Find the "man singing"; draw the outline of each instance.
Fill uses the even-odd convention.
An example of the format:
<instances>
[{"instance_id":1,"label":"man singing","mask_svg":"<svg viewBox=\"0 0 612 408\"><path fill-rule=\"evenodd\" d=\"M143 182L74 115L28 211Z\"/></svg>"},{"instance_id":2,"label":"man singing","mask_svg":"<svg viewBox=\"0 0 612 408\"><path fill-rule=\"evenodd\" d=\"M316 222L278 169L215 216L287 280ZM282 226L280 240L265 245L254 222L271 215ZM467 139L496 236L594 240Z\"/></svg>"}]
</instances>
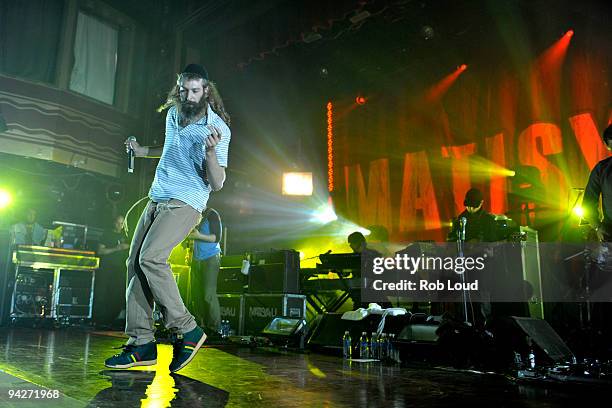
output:
<instances>
[{"instance_id":1,"label":"man singing","mask_svg":"<svg viewBox=\"0 0 612 408\"><path fill-rule=\"evenodd\" d=\"M135 157L160 157L154 180L149 192L150 200L137 224L126 263L128 270L126 298L126 324L125 333L130 337L121 353L106 360L105 365L112 368L153 365L157 363L157 351L154 336L154 321L152 316L154 301L162 312L165 327L176 334L173 344L173 358L169 368L172 373L178 371L190 362L206 339L206 335L186 308L167 260L173 248L185 239L199 222L211 191L220 191L225 180L229 145L231 134L229 127L230 119L224 108L223 103L213 83L209 81L207 71L200 65L190 64L181 72L162 109L169 108L166 118L165 142L163 148L141 146L135 141L128 139L125 145L134 151Z\"/></svg>"},{"instance_id":2,"label":"man singing","mask_svg":"<svg viewBox=\"0 0 612 408\"><path fill-rule=\"evenodd\" d=\"M453 222L452 228L447 237L447 241L456 241L460 235L462 218L466 220L465 231L464 241L468 242L491 242L495 241L495 217L490 213L483 209L484 200L481 191L475 188L473 188L467 191L464 201L465 209Z\"/></svg>"}]
</instances>

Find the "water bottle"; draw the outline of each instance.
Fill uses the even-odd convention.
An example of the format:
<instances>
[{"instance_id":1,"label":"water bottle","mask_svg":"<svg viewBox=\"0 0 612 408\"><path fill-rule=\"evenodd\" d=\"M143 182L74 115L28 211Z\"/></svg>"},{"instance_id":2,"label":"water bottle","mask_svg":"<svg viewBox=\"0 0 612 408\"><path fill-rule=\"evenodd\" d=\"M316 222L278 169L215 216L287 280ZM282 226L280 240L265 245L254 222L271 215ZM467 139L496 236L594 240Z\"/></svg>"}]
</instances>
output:
<instances>
[{"instance_id":1,"label":"water bottle","mask_svg":"<svg viewBox=\"0 0 612 408\"><path fill-rule=\"evenodd\" d=\"M389 359L394 362L400 362L399 355L399 351L394 343L395 339L395 335L393 334L389 334L388 347L388 349Z\"/></svg>"},{"instance_id":2,"label":"water bottle","mask_svg":"<svg viewBox=\"0 0 612 408\"><path fill-rule=\"evenodd\" d=\"M365 359L369 358L369 355L368 340L366 332L364 330L361 335L359 342L360 347L359 350L359 356L361 359Z\"/></svg>"},{"instance_id":3,"label":"water bottle","mask_svg":"<svg viewBox=\"0 0 612 408\"><path fill-rule=\"evenodd\" d=\"M379 350L379 359L382 361L386 359L388 355L387 352L388 345L387 341L387 337L386 333L382 333L380 337L379 338L378 344Z\"/></svg>"},{"instance_id":4,"label":"water bottle","mask_svg":"<svg viewBox=\"0 0 612 408\"><path fill-rule=\"evenodd\" d=\"M534 347L531 347L528 355L529 368L534 369L536 365L535 358L535 354L533 348Z\"/></svg>"},{"instance_id":5,"label":"water bottle","mask_svg":"<svg viewBox=\"0 0 612 408\"><path fill-rule=\"evenodd\" d=\"M371 333L370 346L370 352L371 358L377 359L379 357L378 336L376 335L376 331Z\"/></svg>"},{"instance_id":6,"label":"water bottle","mask_svg":"<svg viewBox=\"0 0 612 408\"><path fill-rule=\"evenodd\" d=\"M342 339L343 347L343 358L346 359L351 359L352 351L352 343L349 331L345 331L345 332Z\"/></svg>"},{"instance_id":7,"label":"water bottle","mask_svg":"<svg viewBox=\"0 0 612 408\"><path fill-rule=\"evenodd\" d=\"M222 339L223 339L227 338L228 334L228 324L227 320L222 320L221 325L221 335Z\"/></svg>"}]
</instances>

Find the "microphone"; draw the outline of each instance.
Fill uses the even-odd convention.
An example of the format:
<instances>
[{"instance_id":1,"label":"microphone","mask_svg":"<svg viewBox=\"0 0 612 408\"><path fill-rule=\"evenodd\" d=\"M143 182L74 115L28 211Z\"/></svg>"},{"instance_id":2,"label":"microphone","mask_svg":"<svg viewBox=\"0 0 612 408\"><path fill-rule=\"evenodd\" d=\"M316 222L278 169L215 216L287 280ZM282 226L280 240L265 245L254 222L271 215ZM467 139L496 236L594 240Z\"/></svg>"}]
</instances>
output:
<instances>
[{"instance_id":1,"label":"microphone","mask_svg":"<svg viewBox=\"0 0 612 408\"><path fill-rule=\"evenodd\" d=\"M465 233L467 221L467 218L465 217L461 217L459 221L460 223L460 239L461 241L465 241Z\"/></svg>"},{"instance_id":2,"label":"microphone","mask_svg":"<svg viewBox=\"0 0 612 408\"><path fill-rule=\"evenodd\" d=\"M136 141L136 137L132 136L129 136L127 140L128 144L126 145L126 149L128 156L128 173L133 173L134 171L134 159L135 157L134 150L130 147L129 142L134 141Z\"/></svg>"}]
</instances>

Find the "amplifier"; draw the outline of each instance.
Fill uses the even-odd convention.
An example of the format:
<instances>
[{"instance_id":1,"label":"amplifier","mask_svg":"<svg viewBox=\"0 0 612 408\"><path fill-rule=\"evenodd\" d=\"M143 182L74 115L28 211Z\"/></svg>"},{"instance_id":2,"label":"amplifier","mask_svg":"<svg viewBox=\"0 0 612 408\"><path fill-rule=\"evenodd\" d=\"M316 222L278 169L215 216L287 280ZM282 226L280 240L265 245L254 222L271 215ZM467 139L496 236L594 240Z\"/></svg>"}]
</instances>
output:
<instances>
[{"instance_id":1,"label":"amplifier","mask_svg":"<svg viewBox=\"0 0 612 408\"><path fill-rule=\"evenodd\" d=\"M276 317L305 318L306 312L306 296L302 295L286 294L248 294L244 296L244 334L249 335L259 335L264 328Z\"/></svg>"},{"instance_id":2,"label":"amplifier","mask_svg":"<svg viewBox=\"0 0 612 408\"><path fill-rule=\"evenodd\" d=\"M247 276L241 273L241 267L225 267L221 266L219 272L217 282L217 293L231 293L240 294L245 292L246 285L248 284L248 280Z\"/></svg>"},{"instance_id":3,"label":"amplifier","mask_svg":"<svg viewBox=\"0 0 612 408\"><path fill-rule=\"evenodd\" d=\"M221 319L229 321L230 327L236 335L243 335L244 313L244 296L236 294L223 294L218 296Z\"/></svg>"},{"instance_id":4,"label":"amplifier","mask_svg":"<svg viewBox=\"0 0 612 408\"><path fill-rule=\"evenodd\" d=\"M11 295L14 282L14 267L11 262L10 243L10 235L8 230L0 229L0 326L7 322L10 308Z\"/></svg>"},{"instance_id":5,"label":"amplifier","mask_svg":"<svg viewBox=\"0 0 612 408\"><path fill-rule=\"evenodd\" d=\"M248 288L248 293L291 293L295 294L300 293L299 286L300 261L299 252L292 250L278 250L280 251L262 252L256 252L251 255L251 266L249 271Z\"/></svg>"}]
</instances>

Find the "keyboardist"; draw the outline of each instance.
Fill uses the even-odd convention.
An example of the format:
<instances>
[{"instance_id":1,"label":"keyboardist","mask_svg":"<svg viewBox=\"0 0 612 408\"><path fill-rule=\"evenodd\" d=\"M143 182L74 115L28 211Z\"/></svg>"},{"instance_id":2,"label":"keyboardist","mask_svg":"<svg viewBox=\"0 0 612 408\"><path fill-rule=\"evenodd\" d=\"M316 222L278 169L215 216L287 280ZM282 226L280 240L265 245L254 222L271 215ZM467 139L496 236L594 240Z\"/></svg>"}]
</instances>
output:
<instances>
[{"instance_id":1,"label":"keyboardist","mask_svg":"<svg viewBox=\"0 0 612 408\"><path fill-rule=\"evenodd\" d=\"M349 245L354 253L359 253L361 256L362 271L366 270L373 271L374 258L382 257L381 253L368 247L365 236L360 232L352 232L347 239ZM368 304L361 301L361 295L360 290L356 289L351 291L350 296L354 305L354 310L360 307L367 308ZM384 308L392 306L390 302L381 302L381 306Z\"/></svg>"}]
</instances>

